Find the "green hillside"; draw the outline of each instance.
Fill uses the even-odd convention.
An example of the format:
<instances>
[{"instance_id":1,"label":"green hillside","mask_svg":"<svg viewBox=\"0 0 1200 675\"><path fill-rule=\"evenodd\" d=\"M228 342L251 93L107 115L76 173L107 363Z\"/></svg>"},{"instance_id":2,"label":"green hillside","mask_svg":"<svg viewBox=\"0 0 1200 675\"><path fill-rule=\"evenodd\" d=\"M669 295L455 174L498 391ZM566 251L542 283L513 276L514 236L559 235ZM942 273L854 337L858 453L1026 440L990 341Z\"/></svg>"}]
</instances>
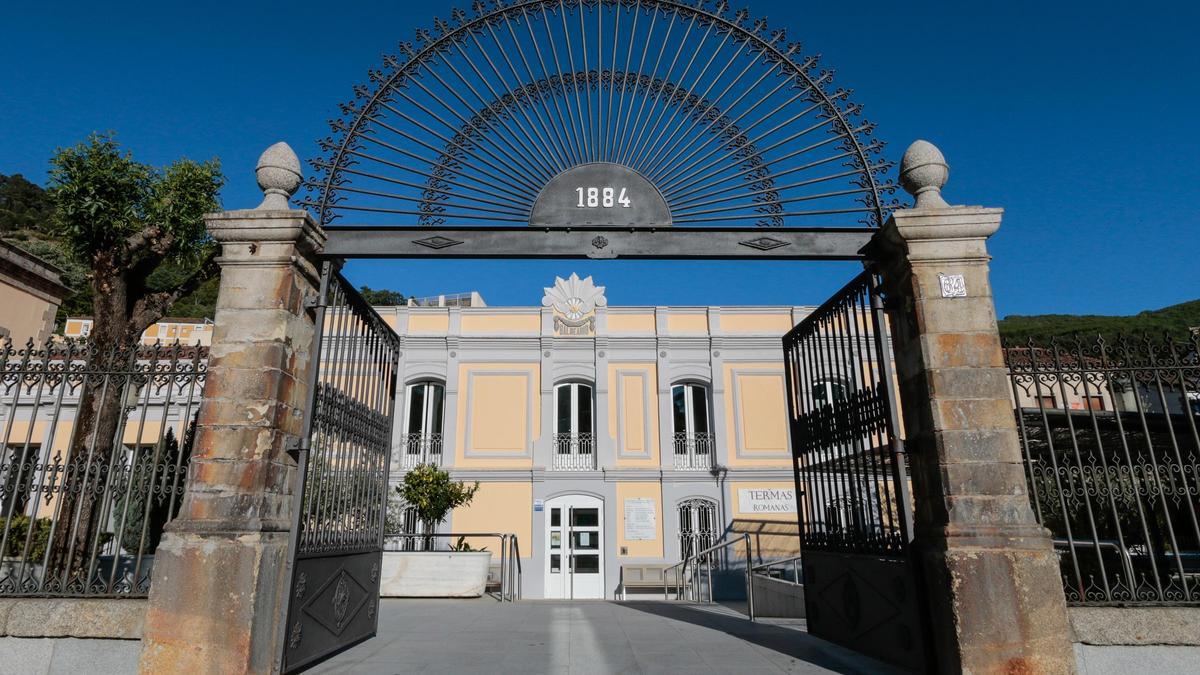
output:
<instances>
[{"instance_id":1,"label":"green hillside","mask_svg":"<svg viewBox=\"0 0 1200 675\"><path fill-rule=\"evenodd\" d=\"M1200 300L1194 300L1156 310L1149 310L1131 316L1075 315L1052 314L1031 316L1009 315L999 322L1001 334L1008 339L1040 338L1074 334L1074 333L1112 335L1118 333L1138 333L1160 334L1167 332L1173 335L1185 336L1192 327L1200 327Z\"/></svg>"}]
</instances>

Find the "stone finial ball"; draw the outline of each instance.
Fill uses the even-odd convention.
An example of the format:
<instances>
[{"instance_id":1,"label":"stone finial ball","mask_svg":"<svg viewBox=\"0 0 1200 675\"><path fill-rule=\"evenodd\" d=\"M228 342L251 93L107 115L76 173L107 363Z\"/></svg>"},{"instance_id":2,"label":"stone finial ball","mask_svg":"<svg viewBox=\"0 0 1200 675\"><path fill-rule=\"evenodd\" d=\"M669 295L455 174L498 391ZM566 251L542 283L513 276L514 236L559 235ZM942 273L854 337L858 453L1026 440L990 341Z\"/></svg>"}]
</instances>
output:
<instances>
[{"instance_id":1,"label":"stone finial ball","mask_svg":"<svg viewBox=\"0 0 1200 675\"><path fill-rule=\"evenodd\" d=\"M301 165L298 157L286 142L278 142L266 149L259 158L256 168L256 176L259 187L268 195L279 195L284 197L284 201L298 190L302 181Z\"/></svg>"},{"instance_id":2,"label":"stone finial ball","mask_svg":"<svg viewBox=\"0 0 1200 675\"><path fill-rule=\"evenodd\" d=\"M944 206L945 202L940 196L941 190L948 181L949 168L940 150L933 144L923 140L917 140L905 151L900 168L900 183L904 190L916 198L918 208L925 206Z\"/></svg>"}]
</instances>

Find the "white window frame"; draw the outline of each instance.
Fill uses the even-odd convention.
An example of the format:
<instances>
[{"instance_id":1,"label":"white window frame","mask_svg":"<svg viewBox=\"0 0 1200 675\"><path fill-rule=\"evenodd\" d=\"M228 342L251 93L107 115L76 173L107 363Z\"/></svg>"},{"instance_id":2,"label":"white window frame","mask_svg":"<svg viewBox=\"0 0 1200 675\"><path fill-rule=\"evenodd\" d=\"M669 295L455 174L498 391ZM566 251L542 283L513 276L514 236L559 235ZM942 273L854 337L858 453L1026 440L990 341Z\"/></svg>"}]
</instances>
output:
<instances>
[{"instance_id":1,"label":"white window frame","mask_svg":"<svg viewBox=\"0 0 1200 675\"><path fill-rule=\"evenodd\" d=\"M672 425L675 424L674 402L676 389L683 388L684 392L685 411L684 416L684 429L674 428L674 434L685 434L693 436L699 433L713 434L712 403L709 388L706 384L697 382L679 382L672 385L671 396ZM692 392L695 388L703 391L705 407L705 416L707 423L707 430L701 431L696 430L694 398Z\"/></svg>"},{"instance_id":2,"label":"white window frame","mask_svg":"<svg viewBox=\"0 0 1200 675\"><path fill-rule=\"evenodd\" d=\"M554 393L554 417L555 435L562 434L568 434L572 436L577 436L582 433L594 433L596 420L595 413L595 388L588 382L564 382L555 386ZM579 416L580 410L579 391L581 387L587 388L590 393L591 420L592 432L580 432ZM566 430L559 429L559 403L562 390L569 390L571 403L570 428Z\"/></svg>"},{"instance_id":3,"label":"white window frame","mask_svg":"<svg viewBox=\"0 0 1200 675\"><path fill-rule=\"evenodd\" d=\"M405 436L414 433L427 437L433 434L443 434L443 428L433 429L432 421L434 414L433 398L430 394L430 387L435 386L440 387L442 391L441 402L442 407L441 416L442 427L445 423L445 384L435 380L422 380L410 383L406 386L404 430ZM411 424L411 405L413 390L419 387L426 387L422 404L422 418L418 431L410 432Z\"/></svg>"}]
</instances>

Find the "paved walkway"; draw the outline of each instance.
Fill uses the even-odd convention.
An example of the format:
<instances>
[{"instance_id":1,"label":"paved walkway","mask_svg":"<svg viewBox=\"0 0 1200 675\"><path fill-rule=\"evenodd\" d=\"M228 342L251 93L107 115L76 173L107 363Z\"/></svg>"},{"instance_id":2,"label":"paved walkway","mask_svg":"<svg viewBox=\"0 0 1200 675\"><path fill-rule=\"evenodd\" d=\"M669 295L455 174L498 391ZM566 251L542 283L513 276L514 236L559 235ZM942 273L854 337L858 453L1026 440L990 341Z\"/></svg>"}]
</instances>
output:
<instances>
[{"instance_id":1,"label":"paved walkway","mask_svg":"<svg viewBox=\"0 0 1200 675\"><path fill-rule=\"evenodd\" d=\"M380 604L380 635L314 668L315 673L498 673L531 674L538 673L605 674L670 673L886 673L899 671L804 633L803 620L765 620L754 624L726 607L656 602L585 602L529 601L502 604L488 598L476 601L432 600L385 600Z\"/></svg>"}]
</instances>

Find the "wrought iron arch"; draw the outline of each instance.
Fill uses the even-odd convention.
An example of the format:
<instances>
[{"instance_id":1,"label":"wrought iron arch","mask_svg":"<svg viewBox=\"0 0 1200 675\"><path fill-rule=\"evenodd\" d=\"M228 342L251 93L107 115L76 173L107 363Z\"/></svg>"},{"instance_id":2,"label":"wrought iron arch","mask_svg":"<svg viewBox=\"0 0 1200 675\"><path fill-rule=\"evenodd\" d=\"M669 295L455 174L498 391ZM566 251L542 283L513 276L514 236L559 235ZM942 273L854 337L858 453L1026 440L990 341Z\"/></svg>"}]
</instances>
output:
<instances>
[{"instance_id":1,"label":"wrought iron arch","mask_svg":"<svg viewBox=\"0 0 1200 675\"><path fill-rule=\"evenodd\" d=\"M375 224L460 225L527 222L540 191L555 177L584 164L609 163L643 175L665 198L673 223L724 226L878 227L896 202L889 197L896 188L886 177L893 164L878 157L883 147L848 90L832 87L833 72L819 69L818 59L744 10L731 13L727 1L687 3L676 0L501 0L473 3L471 13L458 9L384 59L331 123L334 134L318 142L327 156L314 160L306 205L324 225L352 213Z\"/></svg>"},{"instance_id":2,"label":"wrought iron arch","mask_svg":"<svg viewBox=\"0 0 1200 675\"><path fill-rule=\"evenodd\" d=\"M452 195L453 179L480 130L488 128L497 117L510 118L522 107L528 109L540 105L548 107L542 99L563 95L575 89L594 91L607 84L623 94L627 92L662 98L666 107L677 108L686 116L699 122L703 131L719 135L723 141L738 148L736 155L739 176L749 194L759 203L762 216L755 222L759 226L783 226L782 218L777 215L784 210L765 162L755 145L742 135L739 127L710 102L674 83L643 75L621 71L589 71L550 76L506 93L485 107L460 128L459 132L448 142L432 171L418 207L420 225L437 226L446 224L440 203ZM496 211L495 221L525 222L534 204L531 196L523 214ZM675 222L690 222L685 218L674 218ZM736 185L721 191L728 192L738 189Z\"/></svg>"}]
</instances>

